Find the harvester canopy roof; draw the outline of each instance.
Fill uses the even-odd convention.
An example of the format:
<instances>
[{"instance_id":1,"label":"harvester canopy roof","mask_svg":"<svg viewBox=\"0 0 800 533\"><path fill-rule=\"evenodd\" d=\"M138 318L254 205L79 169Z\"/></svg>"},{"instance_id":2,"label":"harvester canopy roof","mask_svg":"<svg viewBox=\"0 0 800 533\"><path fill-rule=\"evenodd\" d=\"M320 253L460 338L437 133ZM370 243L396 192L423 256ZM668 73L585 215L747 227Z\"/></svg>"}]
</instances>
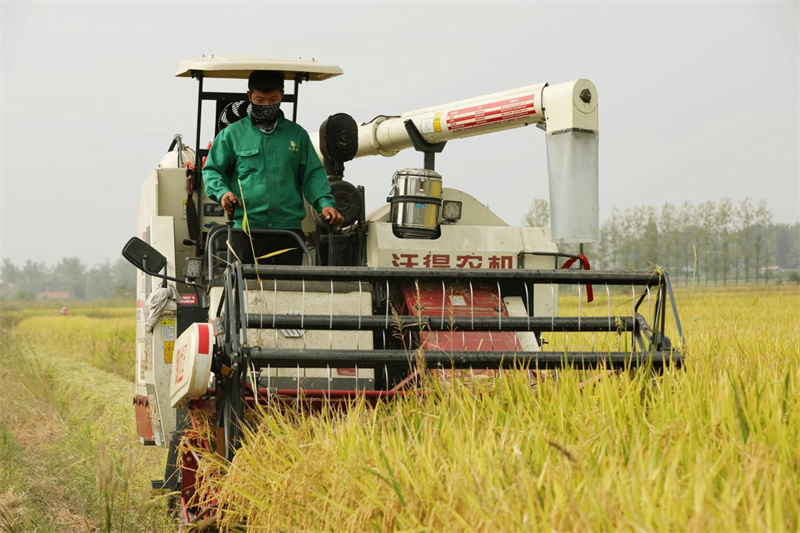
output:
<instances>
[{"instance_id":1,"label":"harvester canopy roof","mask_svg":"<svg viewBox=\"0 0 800 533\"><path fill-rule=\"evenodd\" d=\"M185 59L181 61L176 77L192 77L192 71L202 71L207 78L247 79L254 70L283 71L285 80L294 80L297 74L303 75L303 81L320 81L343 74L342 69L338 66L319 63L314 60L282 58L240 57L204 57Z\"/></svg>"}]
</instances>

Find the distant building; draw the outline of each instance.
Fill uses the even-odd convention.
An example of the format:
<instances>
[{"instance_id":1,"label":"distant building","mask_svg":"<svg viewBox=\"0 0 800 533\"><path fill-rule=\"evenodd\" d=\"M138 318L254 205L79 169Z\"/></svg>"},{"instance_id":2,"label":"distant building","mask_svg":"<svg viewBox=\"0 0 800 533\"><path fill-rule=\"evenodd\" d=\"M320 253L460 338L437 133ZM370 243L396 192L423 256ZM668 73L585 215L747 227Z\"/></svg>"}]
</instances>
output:
<instances>
[{"instance_id":1,"label":"distant building","mask_svg":"<svg viewBox=\"0 0 800 533\"><path fill-rule=\"evenodd\" d=\"M35 301L52 301L69 300L73 296L68 292L40 292L35 294Z\"/></svg>"},{"instance_id":2,"label":"distant building","mask_svg":"<svg viewBox=\"0 0 800 533\"><path fill-rule=\"evenodd\" d=\"M763 275L767 273L776 273L781 272L783 271L782 267L777 265L772 266L761 267L759 272Z\"/></svg>"}]
</instances>

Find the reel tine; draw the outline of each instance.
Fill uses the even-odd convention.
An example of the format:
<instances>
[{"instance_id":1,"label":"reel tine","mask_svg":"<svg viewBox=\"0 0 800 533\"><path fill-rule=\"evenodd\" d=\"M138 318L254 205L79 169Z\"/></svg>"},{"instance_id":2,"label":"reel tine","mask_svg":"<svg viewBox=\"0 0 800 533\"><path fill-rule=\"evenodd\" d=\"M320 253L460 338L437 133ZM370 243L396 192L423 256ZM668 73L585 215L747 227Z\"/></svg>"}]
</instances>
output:
<instances>
[{"instance_id":1,"label":"reel tine","mask_svg":"<svg viewBox=\"0 0 800 533\"><path fill-rule=\"evenodd\" d=\"M651 294L650 289L648 285L645 285L645 289L647 293L647 316L652 318L652 311Z\"/></svg>"},{"instance_id":2,"label":"reel tine","mask_svg":"<svg viewBox=\"0 0 800 533\"><path fill-rule=\"evenodd\" d=\"M302 283L302 291L301 314L301 330L305 329L304 328L304 317L306 297L305 281L303 278ZM306 349L306 336L307 335L303 334L303 349Z\"/></svg>"},{"instance_id":3,"label":"reel tine","mask_svg":"<svg viewBox=\"0 0 800 533\"><path fill-rule=\"evenodd\" d=\"M388 373L388 369L386 364L384 364L385 383L388 391L389 382Z\"/></svg>"},{"instance_id":4,"label":"reel tine","mask_svg":"<svg viewBox=\"0 0 800 533\"><path fill-rule=\"evenodd\" d=\"M488 331L490 342L490 344L492 348L492 351L494 351L494 344L493 340L492 331L490 330Z\"/></svg>"},{"instance_id":5,"label":"reel tine","mask_svg":"<svg viewBox=\"0 0 800 533\"><path fill-rule=\"evenodd\" d=\"M359 389L358 385L359 371L357 363L355 366L355 390L358 391Z\"/></svg>"},{"instance_id":6,"label":"reel tine","mask_svg":"<svg viewBox=\"0 0 800 533\"><path fill-rule=\"evenodd\" d=\"M469 283L470 293L471 315L471 329L475 330L474 329L474 299L473 286L471 280Z\"/></svg>"},{"instance_id":7,"label":"reel tine","mask_svg":"<svg viewBox=\"0 0 800 533\"><path fill-rule=\"evenodd\" d=\"M525 290L526 303L526 307L527 313L526 312L528 330L530 330L530 324L531 308L530 304L528 287L527 282L523 282L523 286Z\"/></svg>"},{"instance_id":8,"label":"reel tine","mask_svg":"<svg viewBox=\"0 0 800 533\"><path fill-rule=\"evenodd\" d=\"M277 278L273 278L273 320L272 327L274 331L275 339L275 346L277 349L279 343L278 330L275 328L277 311Z\"/></svg>"},{"instance_id":9,"label":"reel tine","mask_svg":"<svg viewBox=\"0 0 800 533\"><path fill-rule=\"evenodd\" d=\"M250 365L251 385L253 390L255 405L258 405L258 382L256 378L256 373L255 364L251 361Z\"/></svg>"},{"instance_id":10,"label":"reel tine","mask_svg":"<svg viewBox=\"0 0 800 533\"><path fill-rule=\"evenodd\" d=\"M498 292L498 329L502 331L502 308L503 304L500 285L498 280L496 283Z\"/></svg>"},{"instance_id":11,"label":"reel tine","mask_svg":"<svg viewBox=\"0 0 800 533\"><path fill-rule=\"evenodd\" d=\"M271 371L271 364L268 363L267 368L267 403L268 407L271 406Z\"/></svg>"},{"instance_id":12,"label":"reel tine","mask_svg":"<svg viewBox=\"0 0 800 533\"><path fill-rule=\"evenodd\" d=\"M385 322L385 329L388 329L389 319L389 282L387 278L386 283L386 291L385 295L386 299ZM385 346L385 334L384 336L384 348Z\"/></svg>"},{"instance_id":13,"label":"reel tine","mask_svg":"<svg viewBox=\"0 0 800 533\"><path fill-rule=\"evenodd\" d=\"M611 309L610 294L610 290L608 284L605 284L605 288L607 293L607 312L608 326L608 330L610 331L612 330L611 321Z\"/></svg>"},{"instance_id":14,"label":"reel tine","mask_svg":"<svg viewBox=\"0 0 800 533\"><path fill-rule=\"evenodd\" d=\"M300 396L300 369L299 364L297 364L296 371L296 410L300 411L299 410Z\"/></svg>"},{"instance_id":15,"label":"reel tine","mask_svg":"<svg viewBox=\"0 0 800 533\"><path fill-rule=\"evenodd\" d=\"M362 281L358 279L359 295L359 305L358 328L356 331L356 340L357 348L360 349L360 337L362 314L362 304L363 300L362 293ZM357 387L357 383L358 377L356 374L356 389Z\"/></svg>"},{"instance_id":16,"label":"reel tine","mask_svg":"<svg viewBox=\"0 0 800 533\"><path fill-rule=\"evenodd\" d=\"M440 327L443 328L444 326L445 298L446 300L446 289L445 285L444 280L441 281L442 287L442 293L441 316L441 323ZM438 331L437 333L437 345L438 343Z\"/></svg>"},{"instance_id":17,"label":"reel tine","mask_svg":"<svg viewBox=\"0 0 800 533\"><path fill-rule=\"evenodd\" d=\"M422 306L421 301L421 297L418 279L415 279L414 282L416 294L416 313L418 318L421 317L421 310Z\"/></svg>"},{"instance_id":18,"label":"reel tine","mask_svg":"<svg viewBox=\"0 0 800 533\"><path fill-rule=\"evenodd\" d=\"M550 283L551 295L551 311L550 309L551 317L551 331L555 330L554 329L555 307L555 301L554 286L552 282Z\"/></svg>"},{"instance_id":19,"label":"reel tine","mask_svg":"<svg viewBox=\"0 0 800 533\"><path fill-rule=\"evenodd\" d=\"M500 283L498 280L497 285L497 329L503 329L503 295L500 291Z\"/></svg>"},{"instance_id":20,"label":"reel tine","mask_svg":"<svg viewBox=\"0 0 800 533\"><path fill-rule=\"evenodd\" d=\"M582 330L581 329L581 314L582 306L581 308L582 300L582 294L581 285L577 285L578 291L578 331Z\"/></svg>"},{"instance_id":21,"label":"reel tine","mask_svg":"<svg viewBox=\"0 0 800 533\"><path fill-rule=\"evenodd\" d=\"M331 279L330 282L331 293L330 294L330 303L329 326L329 333L330 349L333 350L333 330L332 326L333 314L333 304L334 294L333 283L333 279Z\"/></svg>"},{"instance_id":22,"label":"reel tine","mask_svg":"<svg viewBox=\"0 0 800 533\"><path fill-rule=\"evenodd\" d=\"M261 310L260 317L260 329L263 329L263 319L265 311L264 295L263 280L259 278L260 292L260 301L261 305L260 312Z\"/></svg>"},{"instance_id":23,"label":"reel tine","mask_svg":"<svg viewBox=\"0 0 800 533\"><path fill-rule=\"evenodd\" d=\"M328 399L329 404L331 400L331 385L332 379L330 363L326 365L327 369L327 377Z\"/></svg>"}]
</instances>

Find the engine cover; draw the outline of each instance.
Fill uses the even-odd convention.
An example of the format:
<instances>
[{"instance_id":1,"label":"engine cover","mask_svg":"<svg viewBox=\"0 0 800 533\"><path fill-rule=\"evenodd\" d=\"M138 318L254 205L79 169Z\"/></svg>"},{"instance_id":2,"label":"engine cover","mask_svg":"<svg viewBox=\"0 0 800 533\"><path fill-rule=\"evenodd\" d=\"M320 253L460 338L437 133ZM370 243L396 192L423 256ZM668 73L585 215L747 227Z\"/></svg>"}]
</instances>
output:
<instances>
[{"instance_id":1,"label":"engine cover","mask_svg":"<svg viewBox=\"0 0 800 533\"><path fill-rule=\"evenodd\" d=\"M209 382L214 342L213 326L209 323L194 323L185 330L177 339L175 345L175 355L173 359L172 366L170 394L172 408L183 407L190 401L202 397L207 391Z\"/></svg>"}]
</instances>

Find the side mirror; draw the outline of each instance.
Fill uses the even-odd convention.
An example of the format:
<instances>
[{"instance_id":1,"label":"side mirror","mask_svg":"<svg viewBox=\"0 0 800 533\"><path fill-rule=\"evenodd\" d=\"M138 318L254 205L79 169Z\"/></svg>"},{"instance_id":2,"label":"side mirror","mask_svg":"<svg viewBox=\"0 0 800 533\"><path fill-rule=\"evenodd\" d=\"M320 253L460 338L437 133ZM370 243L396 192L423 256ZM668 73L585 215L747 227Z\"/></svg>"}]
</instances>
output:
<instances>
[{"instance_id":1,"label":"side mirror","mask_svg":"<svg viewBox=\"0 0 800 533\"><path fill-rule=\"evenodd\" d=\"M166 259L161 253L138 237L132 237L123 248L122 253L123 257L139 269L151 275L157 275L163 269L166 264Z\"/></svg>"}]
</instances>

